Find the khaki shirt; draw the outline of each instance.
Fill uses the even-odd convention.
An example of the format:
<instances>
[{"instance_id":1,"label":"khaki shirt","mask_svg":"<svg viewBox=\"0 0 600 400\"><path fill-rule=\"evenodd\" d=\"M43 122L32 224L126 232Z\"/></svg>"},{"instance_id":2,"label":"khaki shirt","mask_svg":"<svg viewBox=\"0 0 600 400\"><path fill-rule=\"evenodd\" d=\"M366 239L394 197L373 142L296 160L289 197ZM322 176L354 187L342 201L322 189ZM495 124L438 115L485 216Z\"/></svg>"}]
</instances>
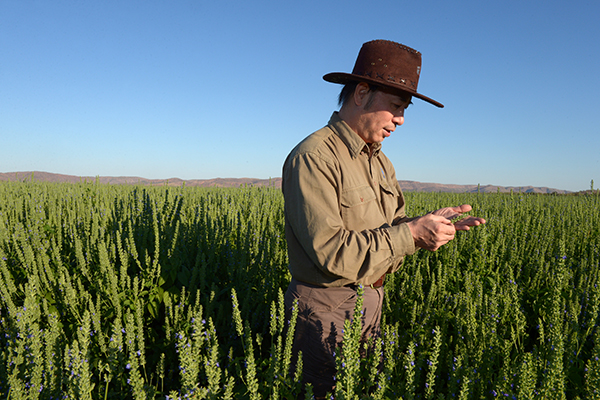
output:
<instances>
[{"instance_id":1,"label":"khaki shirt","mask_svg":"<svg viewBox=\"0 0 600 400\"><path fill-rule=\"evenodd\" d=\"M381 144L377 143L369 146L334 112L327 126L310 135L293 149L284 163L282 188L285 201L285 229L288 246L289 268L293 277L302 282L328 287L334 287L360 283L366 286L374 283L385 273L395 272L403 261L403 257L416 251L414 240L406 223L405 201L391 162L381 151Z\"/></svg>"}]
</instances>

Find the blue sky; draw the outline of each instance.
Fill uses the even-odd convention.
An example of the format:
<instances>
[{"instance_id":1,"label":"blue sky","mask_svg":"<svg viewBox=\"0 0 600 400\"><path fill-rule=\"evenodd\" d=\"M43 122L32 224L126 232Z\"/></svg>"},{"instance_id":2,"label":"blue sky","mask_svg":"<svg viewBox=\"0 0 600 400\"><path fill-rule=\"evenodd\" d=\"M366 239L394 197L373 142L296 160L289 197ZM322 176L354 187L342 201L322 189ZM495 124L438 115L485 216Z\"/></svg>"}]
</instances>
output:
<instances>
[{"instance_id":1,"label":"blue sky","mask_svg":"<svg viewBox=\"0 0 600 400\"><path fill-rule=\"evenodd\" d=\"M405 115L406 123L382 143L385 154L393 161L399 179L454 184L490 184L508 186L544 186L575 191L589 189L592 178L600 188L600 129L597 120L600 110L600 1L368 1L160 1L58 1L1 0L0 5L0 172L35 170L82 176L129 176L192 179L240 177L265 178L281 176L281 166L288 152L304 137L326 124L336 107L340 86L323 81L322 76L330 72L350 72L362 43L374 39L390 39L407 45L424 53L419 91L445 104L443 110L416 99Z\"/></svg>"}]
</instances>

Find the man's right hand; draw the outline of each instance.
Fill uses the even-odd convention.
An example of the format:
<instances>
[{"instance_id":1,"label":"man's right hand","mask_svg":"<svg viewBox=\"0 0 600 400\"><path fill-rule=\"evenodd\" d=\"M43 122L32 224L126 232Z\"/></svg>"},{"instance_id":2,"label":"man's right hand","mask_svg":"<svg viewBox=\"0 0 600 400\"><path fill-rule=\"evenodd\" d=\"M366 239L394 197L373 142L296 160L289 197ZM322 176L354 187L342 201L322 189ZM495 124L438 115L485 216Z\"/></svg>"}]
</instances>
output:
<instances>
[{"instance_id":1,"label":"man's right hand","mask_svg":"<svg viewBox=\"0 0 600 400\"><path fill-rule=\"evenodd\" d=\"M432 214L429 214L419 217L407 223L415 242L415 246L431 251L435 251L453 239L456 231L452 221L445 217Z\"/></svg>"}]
</instances>

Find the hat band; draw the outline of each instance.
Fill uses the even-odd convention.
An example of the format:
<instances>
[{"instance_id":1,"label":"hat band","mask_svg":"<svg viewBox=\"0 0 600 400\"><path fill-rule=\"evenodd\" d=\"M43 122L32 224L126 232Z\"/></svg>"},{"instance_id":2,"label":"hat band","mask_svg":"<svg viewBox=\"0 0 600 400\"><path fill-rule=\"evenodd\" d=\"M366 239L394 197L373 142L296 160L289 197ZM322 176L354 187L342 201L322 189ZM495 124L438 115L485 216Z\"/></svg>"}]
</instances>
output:
<instances>
[{"instance_id":1,"label":"hat band","mask_svg":"<svg viewBox=\"0 0 600 400\"><path fill-rule=\"evenodd\" d=\"M382 74L375 72L373 77L373 72L365 72L360 74L363 76L368 77L375 80L381 80L386 82L390 82L395 84L405 86L410 89L416 91L418 82L409 79L403 78L398 78L395 76L388 74Z\"/></svg>"}]
</instances>

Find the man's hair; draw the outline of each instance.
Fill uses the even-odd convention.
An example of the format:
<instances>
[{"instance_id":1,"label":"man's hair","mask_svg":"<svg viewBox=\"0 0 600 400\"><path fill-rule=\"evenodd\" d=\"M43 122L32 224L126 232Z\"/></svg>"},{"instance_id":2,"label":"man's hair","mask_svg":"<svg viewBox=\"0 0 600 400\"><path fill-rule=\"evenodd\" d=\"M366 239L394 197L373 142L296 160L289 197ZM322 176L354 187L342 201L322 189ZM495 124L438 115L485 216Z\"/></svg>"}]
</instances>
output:
<instances>
[{"instance_id":1,"label":"man's hair","mask_svg":"<svg viewBox=\"0 0 600 400\"><path fill-rule=\"evenodd\" d=\"M338 97L338 103L341 108L348 102L352 99L354 93L356 88L360 82L350 82L344 85ZM366 111L370 108L373 103L374 99L374 94L379 91L383 90L385 93L386 89L384 87L383 89L376 85L371 84L367 84L369 88L370 95L364 107ZM409 102L409 104L413 104L410 101L412 96L410 94L402 92L394 93Z\"/></svg>"},{"instance_id":2,"label":"man's hair","mask_svg":"<svg viewBox=\"0 0 600 400\"><path fill-rule=\"evenodd\" d=\"M352 99L354 92L356 88L360 82L350 82L345 84L342 89L338 97L338 105L341 107L351 99ZM366 106L368 109L372 103L372 96L375 92L379 90L379 86L368 84L371 96Z\"/></svg>"}]
</instances>

